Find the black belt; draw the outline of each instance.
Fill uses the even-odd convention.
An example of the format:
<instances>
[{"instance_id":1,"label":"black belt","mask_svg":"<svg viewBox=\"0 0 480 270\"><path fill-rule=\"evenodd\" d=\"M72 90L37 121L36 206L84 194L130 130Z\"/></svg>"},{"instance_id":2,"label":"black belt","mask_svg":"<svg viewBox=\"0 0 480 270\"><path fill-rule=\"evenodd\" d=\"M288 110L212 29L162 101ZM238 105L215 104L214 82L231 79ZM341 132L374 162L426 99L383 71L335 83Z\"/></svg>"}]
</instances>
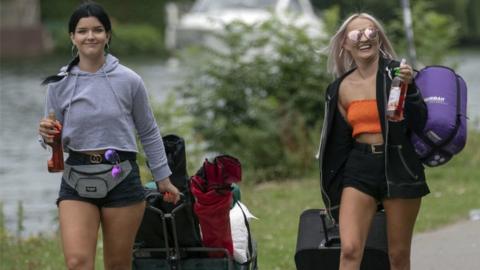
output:
<instances>
[{"instance_id":1,"label":"black belt","mask_svg":"<svg viewBox=\"0 0 480 270\"><path fill-rule=\"evenodd\" d=\"M385 145L383 144L370 144L355 142L354 145L354 149L360 150L361 151L365 153L378 154L383 154L385 151Z\"/></svg>"},{"instance_id":2,"label":"black belt","mask_svg":"<svg viewBox=\"0 0 480 270\"><path fill-rule=\"evenodd\" d=\"M78 162L80 162L84 164L99 164L101 163L106 164L110 164L114 163L109 161L105 158L104 154L88 154L74 151L70 150L69 153L69 159L73 159ZM136 152L116 151L117 152L119 157L119 161L117 162L121 162L127 160L136 160Z\"/></svg>"}]
</instances>

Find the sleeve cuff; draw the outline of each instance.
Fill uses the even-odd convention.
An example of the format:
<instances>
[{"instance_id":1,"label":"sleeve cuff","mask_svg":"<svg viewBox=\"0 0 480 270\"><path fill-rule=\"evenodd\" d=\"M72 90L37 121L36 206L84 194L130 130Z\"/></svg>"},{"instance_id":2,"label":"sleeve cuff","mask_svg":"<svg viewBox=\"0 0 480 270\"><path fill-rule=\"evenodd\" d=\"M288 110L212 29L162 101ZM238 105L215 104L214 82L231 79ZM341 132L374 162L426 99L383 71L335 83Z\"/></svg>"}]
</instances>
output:
<instances>
[{"instance_id":1,"label":"sleeve cuff","mask_svg":"<svg viewBox=\"0 0 480 270\"><path fill-rule=\"evenodd\" d=\"M412 82L408 85L407 92L407 96L409 97L413 97L419 94L419 90L414 80L412 80Z\"/></svg>"},{"instance_id":2,"label":"sleeve cuff","mask_svg":"<svg viewBox=\"0 0 480 270\"><path fill-rule=\"evenodd\" d=\"M169 164L165 164L155 168L151 168L152 174L156 182L161 181L165 179L171 175L172 173L168 165Z\"/></svg>"},{"instance_id":3,"label":"sleeve cuff","mask_svg":"<svg viewBox=\"0 0 480 270\"><path fill-rule=\"evenodd\" d=\"M407 97L410 98L417 97L419 94L419 90L415 88L415 90L410 92L409 94L407 91Z\"/></svg>"},{"instance_id":4,"label":"sleeve cuff","mask_svg":"<svg viewBox=\"0 0 480 270\"><path fill-rule=\"evenodd\" d=\"M37 138L38 143L46 150L47 150L47 145L43 139L43 137L39 136Z\"/></svg>"}]
</instances>

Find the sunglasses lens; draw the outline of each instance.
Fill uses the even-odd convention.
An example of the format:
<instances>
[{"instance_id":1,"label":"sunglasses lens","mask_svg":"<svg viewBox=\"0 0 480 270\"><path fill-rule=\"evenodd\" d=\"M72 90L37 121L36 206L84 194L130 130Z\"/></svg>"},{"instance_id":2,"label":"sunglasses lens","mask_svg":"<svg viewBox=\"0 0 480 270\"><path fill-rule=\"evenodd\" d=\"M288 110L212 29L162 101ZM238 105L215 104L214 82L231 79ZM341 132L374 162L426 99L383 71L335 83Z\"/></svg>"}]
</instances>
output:
<instances>
[{"instance_id":1,"label":"sunglasses lens","mask_svg":"<svg viewBox=\"0 0 480 270\"><path fill-rule=\"evenodd\" d=\"M378 30L372 27L370 27L362 30L353 30L349 32L348 31L347 37L353 42L359 42L361 39L363 34L366 38L370 40L377 38L378 34Z\"/></svg>"},{"instance_id":2,"label":"sunglasses lens","mask_svg":"<svg viewBox=\"0 0 480 270\"><path fill-rule=\"evenodd\" d=\"M347 35L350 40L354 42L358 42L360 40L362 32L359 30L353 30L351 31L347 34Z\"/></svg>"},{"instance_id":3,"label":"sunglasses lens","mask_svg":"<svg viewBox=\"0 0 480 270\"><path fill-rule=\"evenodd\" d=\"M377 33L376 29L372 28L366 28L364 32L366 37L371 40L376 38L377 37Z\"/></svg>"}]
</instances>

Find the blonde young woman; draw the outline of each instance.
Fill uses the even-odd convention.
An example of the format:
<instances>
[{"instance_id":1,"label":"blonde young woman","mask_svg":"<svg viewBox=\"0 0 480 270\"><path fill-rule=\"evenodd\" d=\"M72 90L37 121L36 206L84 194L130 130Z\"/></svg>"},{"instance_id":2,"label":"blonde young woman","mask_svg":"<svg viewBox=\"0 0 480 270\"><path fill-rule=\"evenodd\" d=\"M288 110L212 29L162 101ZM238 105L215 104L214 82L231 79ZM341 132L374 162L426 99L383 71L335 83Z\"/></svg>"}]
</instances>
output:
<instances>
[{"instance_id":1,"label":"blonde young woman","mask_svg":"<svg viewBox=\"0 0 480 270\"><path fill-rule=\"evenodd\" d=\"M425 178L424 169L407 137L411 131L423 129L427 115L426 107L420 94L414 83L412 68L406 64L401 65L394 59L395 53L380 23L370 15L362 13L353 15L346 19L337 32L331 39L329 47L329 69L337 79L329 85L326 92L325 117L319 154L323 198L328 211L339 225L341 242L340 270L360 269L364 247L371 222L379 206L383 206L386 214L390 270L410 269L410 253L413 228L420 207L421 197L429 193ZM394 67L400 66L400 78L408 85L403 120L394 122L386 119L386 106Z\"/></svg>"}]
</instances>

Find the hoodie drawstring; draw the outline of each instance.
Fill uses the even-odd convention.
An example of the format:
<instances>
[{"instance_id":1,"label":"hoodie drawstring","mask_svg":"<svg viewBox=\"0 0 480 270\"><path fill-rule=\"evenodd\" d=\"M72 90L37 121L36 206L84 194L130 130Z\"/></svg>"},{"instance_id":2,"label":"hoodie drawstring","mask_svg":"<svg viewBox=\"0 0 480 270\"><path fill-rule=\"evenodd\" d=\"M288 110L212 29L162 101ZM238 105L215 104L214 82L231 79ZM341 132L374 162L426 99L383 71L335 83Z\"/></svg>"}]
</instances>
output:
<instances>
[{"instance_id":1,"label":"hoodie drawstring","mask_svg":"<svg viewBox=\"0 0 480 270\"><path fill-rule=\"evenodd\" d=\"M70 117L71 106L74 96L76 92L77 85L78 79L78 74L79 73L75 74L74 84L74 88L70 97L69 102L67 108L67 113L64 120L63 125L64 127L67 124Z\"/></svg>"}]
</instances>

